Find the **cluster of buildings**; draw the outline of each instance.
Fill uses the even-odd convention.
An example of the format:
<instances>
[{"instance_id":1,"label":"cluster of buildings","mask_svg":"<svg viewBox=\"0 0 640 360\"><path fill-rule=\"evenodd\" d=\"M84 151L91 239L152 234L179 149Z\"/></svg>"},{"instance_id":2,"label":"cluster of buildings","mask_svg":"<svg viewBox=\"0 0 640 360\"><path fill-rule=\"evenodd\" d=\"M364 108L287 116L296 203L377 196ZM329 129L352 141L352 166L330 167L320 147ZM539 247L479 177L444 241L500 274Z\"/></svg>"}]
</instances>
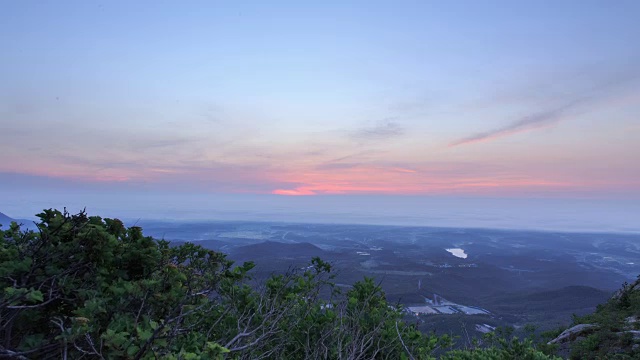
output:
<instances>
[{"instance_id":1,"label":"cluster of buildings","mask_svg":"<svg viewBox=\"0 0 640 360\"><path fill-rule=\"evenodd\" d=\"M490 313L488 310L478 307L457 304L447 300L434 293L433 300L425 298L426 305L412 306L407 307L407 311L415 315L415 316L433 314L461 314L468 315L485 314L489 315Z\"/></svg>"}]
</instances>

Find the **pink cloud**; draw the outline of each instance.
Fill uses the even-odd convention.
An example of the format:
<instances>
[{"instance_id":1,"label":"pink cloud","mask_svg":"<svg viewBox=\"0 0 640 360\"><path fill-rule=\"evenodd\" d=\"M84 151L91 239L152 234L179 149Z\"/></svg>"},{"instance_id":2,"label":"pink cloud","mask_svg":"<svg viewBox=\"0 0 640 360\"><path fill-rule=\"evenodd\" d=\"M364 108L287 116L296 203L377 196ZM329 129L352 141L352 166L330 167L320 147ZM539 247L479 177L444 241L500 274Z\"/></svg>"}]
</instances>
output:
<instances>
[{"instance_id":1,"label":"pink cloud","mask_svg":"<svg viewBox=\"0 0 640 360\"><path fill-rule=\"evenodd\" d=\"M573 185L569 182L556 181L548 179L528 177L506 177L493 174L488 174L484 176L464 176L453 172L449 174L439 173L433 169L421 169L417 170L394 167L362 166L355 168L303 171L281 174L280 182L290 182L291 187L280 187L270 192L279 195L293 195L297 196L306 195L335 194L435 194L458 193L480 194L484 192L511 192L520 190L545 189L565 189Z\"/></svg>"},{"instance_id":2,"label":"pink cloud","mask_svg":"<svg viewBox=\"0 0 640 360\"><path fill-rule=\"evenodd\" d=\"M293 196L300 196L317 195L314 191L300 187L300 188L285 190L287 189L279 189L272 191L272 194L278 195Z\"/></svg>"}]
</instances>

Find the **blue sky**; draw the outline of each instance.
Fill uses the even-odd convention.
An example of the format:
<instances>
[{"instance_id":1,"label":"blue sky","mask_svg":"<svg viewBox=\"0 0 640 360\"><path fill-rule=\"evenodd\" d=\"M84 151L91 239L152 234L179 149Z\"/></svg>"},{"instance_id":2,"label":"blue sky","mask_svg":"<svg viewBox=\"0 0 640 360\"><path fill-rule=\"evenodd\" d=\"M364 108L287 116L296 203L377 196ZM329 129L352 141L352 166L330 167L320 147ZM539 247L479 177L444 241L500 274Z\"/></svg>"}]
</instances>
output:
<instances>
[{"instance_id":1,"label":"blue sky","mask_svg":"<svg viewBox=\"0 0 640 360\"><path fill-rule=\"evenodd\" d=\"M279 195L336 196L348 203L355 194L380 198L412 196L567 199L640 199L640 41L640 3L633 1L455 1L227 2L23 1L0 4L0 134L0 192L37 190L44 202L51 193L78 196L79 189L123 195L128 193L234 195Z\"/></svg>"}]
</instances>

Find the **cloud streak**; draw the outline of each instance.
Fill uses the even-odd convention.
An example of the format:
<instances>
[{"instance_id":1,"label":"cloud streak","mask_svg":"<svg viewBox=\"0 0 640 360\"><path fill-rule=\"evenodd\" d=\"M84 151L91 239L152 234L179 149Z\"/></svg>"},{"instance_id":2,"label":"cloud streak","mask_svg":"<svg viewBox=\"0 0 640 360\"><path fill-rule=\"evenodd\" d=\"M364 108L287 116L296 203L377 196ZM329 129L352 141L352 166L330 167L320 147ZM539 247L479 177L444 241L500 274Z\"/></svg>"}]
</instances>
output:
<instances>
[{"instance_id":1,"label":"cloud streak","mask_svg":"<svg viewBox=\"0 0 640 360\"><path fill-rule=\"evenodd\" d=\"M481 142L487 142L502 137L515 134L555 125L564 119L568 111L584 102L584 99L579 99L559 107L527 116L504 126L493 130L477 133L454 141L448 144L448 147L453 147Z\"/></svg>"},{"instance_id":2,"label":"cloud streak","mask_svg":"<svg viewBox=\"0 0 640 360\"><path fill-rule=\"evenodd\" d=\"M361 128L351 132L351 137L361 140L382 140L396 137L400 136L404 134L404 129L398 122L393 119L385 119L375 123L374 125L366 127Z\"/></svg>"},{"instance_id":3,"label":"cloud streak","mask_svg":"<svg viewBox=\"0 0 640 360\"><path fill-rule=\"evenodd\" d=\"M491 141L498 138L556 125L569 117L571 112L577 108L582 107L596 108L606 102L626 97L637 92L640 75L637 69L637 61L633 61L632 66L622 65L613 74L610 70L594 68L582 71L578 76L565 77L564 79L549 79L548 84L543 87L530 88L509 94L507 104L502 103L501 106L521 102L523 98L535 100L535 104L528 104L538 107L540 99L550 104L535 112L495 129L466 136L449 143L447 147L453 147ZM569 90L557 92L564 88ZM561 85L554 86L557 83Z\"/></svg>"}]
</instances>

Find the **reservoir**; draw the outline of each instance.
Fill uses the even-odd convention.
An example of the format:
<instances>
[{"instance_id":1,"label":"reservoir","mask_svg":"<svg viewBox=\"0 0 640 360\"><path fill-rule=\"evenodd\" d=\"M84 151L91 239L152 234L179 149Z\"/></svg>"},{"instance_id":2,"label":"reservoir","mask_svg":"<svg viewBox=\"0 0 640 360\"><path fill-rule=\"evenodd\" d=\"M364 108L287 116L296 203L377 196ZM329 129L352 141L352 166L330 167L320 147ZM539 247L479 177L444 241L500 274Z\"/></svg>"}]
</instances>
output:
<instances>
[{"instance_id":1,"label":"reservoir","mask_svg":"<svg viewBox=\"0 0 640 360\"><path fill-rule=\"evenodd\" d=\"M467 259L468 254L465 253L463 249L457 248L449 248L451 249L446 249L446 251L459 258Z\"/></svg>"}]
</instances>

